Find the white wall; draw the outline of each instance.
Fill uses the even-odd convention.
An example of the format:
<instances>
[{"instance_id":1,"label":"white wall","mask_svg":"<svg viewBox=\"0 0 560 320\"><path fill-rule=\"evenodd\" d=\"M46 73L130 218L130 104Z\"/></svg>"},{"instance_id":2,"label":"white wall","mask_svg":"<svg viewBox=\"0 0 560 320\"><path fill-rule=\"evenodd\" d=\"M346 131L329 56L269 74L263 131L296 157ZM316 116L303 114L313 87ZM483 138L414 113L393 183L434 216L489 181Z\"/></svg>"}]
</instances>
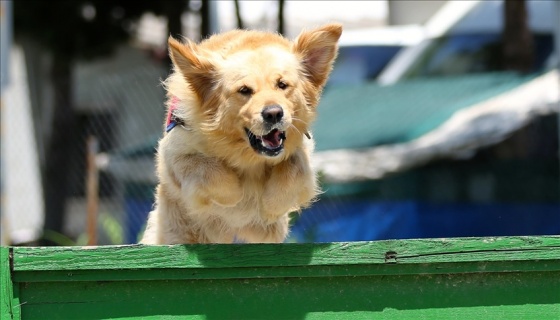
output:
<instances>
[{"instance_id":1,"label":"white wall","mask_svg":"<svg viewBox=\"0 0 560 320\"><path fill-rule=\"evenodd\" d=\"M12 243L18 243L36 240L41 234L44 221L44 214L38 154L36 144L29 97L29 91L23 53L21 48L13 46L10 55L10 82L2 92L1 122L2 136L1 150L2 160L2 228Z\"/></svg>"},{"instance_id":2,"label":"white wall","mask_svg":"<svg viewBox=\"0 0 560 320\"><path fill-rule=\"evenodd\" d=\"M439 9L448 1L440 0L424 0L420 1L416 0L392 0L388 1L388 9L389 7L387 23L391 25L423 24Z\"/></svg>"}]
</instances>

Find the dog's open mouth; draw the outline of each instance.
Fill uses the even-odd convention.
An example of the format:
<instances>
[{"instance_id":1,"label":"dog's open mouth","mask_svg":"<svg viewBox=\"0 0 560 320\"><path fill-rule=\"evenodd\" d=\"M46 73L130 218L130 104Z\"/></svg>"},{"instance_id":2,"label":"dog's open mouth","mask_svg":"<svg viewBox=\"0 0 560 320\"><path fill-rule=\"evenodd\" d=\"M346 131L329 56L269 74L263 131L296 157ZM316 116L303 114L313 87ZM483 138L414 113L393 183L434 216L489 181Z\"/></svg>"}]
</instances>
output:
<instances>
[{"instance_id":1,"label":"dog's open mouth","mask_svg":"<svg viewBox=\"0 0 560 320\"><path fill-rule=\"evenodd\" d=\"M285 131L281 131L277 129L273 129L268 133L264 135L260 136L255 134L246 128L245 129L246 133L249 139L250 144L253 149L259 153L264 155L273 157L281 153L284 147L284 142L286 139Z\"/></svg>"}]
</instances>

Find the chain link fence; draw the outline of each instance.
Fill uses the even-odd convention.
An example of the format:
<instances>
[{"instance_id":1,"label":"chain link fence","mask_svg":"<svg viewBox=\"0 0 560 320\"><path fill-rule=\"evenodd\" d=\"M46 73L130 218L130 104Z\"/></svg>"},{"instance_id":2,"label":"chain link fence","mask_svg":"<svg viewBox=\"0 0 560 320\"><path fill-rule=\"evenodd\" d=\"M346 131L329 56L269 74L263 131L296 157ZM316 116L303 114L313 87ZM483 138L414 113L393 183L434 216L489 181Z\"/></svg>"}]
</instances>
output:
<instances>
[{"instance_id":1,"label":"chain link fence","mask_svg":"<svg viewBox=\"0 0 560 320\"><path fill-rule=\"evenodd\" d=\"M79 112L80 130L79 137L80 145L75 150L74 159L86 159L86 140L89 135L97 138L98 144L96 163L99 169L99 182L98 187L99 205L98 209L100 241L104 243L133 243L137 241L137 234L141 229L152 206L154 187L156 182L154 162L155 142L161 136L165 111L163 102L165 94L160 82L167 75L167 70L161 62L150 58L145 51L126 46L120 50L110 63L91 64L78 67L77 74L76 100ZM68 233L75 234L84 229L83 222L87 220L80 214L86 212L84 198L86 170L85 162L74 162L71 186L72 193L68 206L66 227Z\"/></svg>"},{"instance_id":2,"label":"chain link fence","mask_svg":"<svg viewBox=\"0 0 560 320\"><path fill-rule=\"evenodd\" d=\"M63 221L63 233L46 230L45 237L57 244L82 244L87 242L86 226L87 206L87 141L89 137L95 137L97 144L95 160L98 171L97 204L99 244L134 243L152 205L155 182L154 164L155 144L162 132L165 111L163 102L165 94L161 82L168 72L165 62L154 58L149 51L131 46L122 46L112 58L77 65L74 72L73 98L75 117L75 132L67 132L72 136L70 153L64 156L71 158L69 167L59 174L61 179L66 176L69 186ZM13 80L3 99L3 171L11 173L4 176L3 226L11 235L10 242L23 243L37 239L42 233L41 229L44 222L40 170L40 164L44 156L45 144L52 132L60 128L50 126L52 119L50 100L53 90L44 71L46 67L45 57L17 49L12 52ZM16 134L21 124L28 124L20 132Z\"/></svg>"},{"instance_id":3,"label":"chain link fence","mask_svg":"<svg viewBox=\"0 0 560 320\"><path fill-rule=\"evenodd\" d=\"M387 87L371 82L348 85L327 85L318 109L319 115L313 131L317 141L316 164L324 193L312 207L294 218L292 232L288 241L300 242L368 240L420 237L485 236L560 233L558 214L560 206L559 123L558 72L554 65L552 33L541 35L542 67L527 76L506 72L467 72L469 66L480 67L482 54L496 49L499 35L484 36L482 50L460 51L455 59L443 59L442 70L462 70L456 74L441 74L404 80ZM68 178L69 186L61 232L43 234L57 245L88 244L88 210L96 215L97 244L136 243L152 206L156 182L154 160L156 144L163 132L165 93L160 81L168 74L164 51L152 51L136 44L121 46L113 57L78 64L74 69L73 101L76 129L71 135L70 165L58 174ZM46 141L58 127L52 127L53 89L47 74L49 59L31 44L24 44L24 50L16 49L10 62L13 81L2 94L2 225L4 243L25 243L41 237L44 220L43 196L40 167L44 166ZM441 38L431 44L450 49L434 56L433 64L456 48L479 41L470 41L478 35ZM94 158L98 181L88 203L88 148L86 143L91 136L98 140ZM341 75L356 76L344 70L334 69ZM359 61L352 54L348 54L352 63Z\"/></svg>"}]
</instances>

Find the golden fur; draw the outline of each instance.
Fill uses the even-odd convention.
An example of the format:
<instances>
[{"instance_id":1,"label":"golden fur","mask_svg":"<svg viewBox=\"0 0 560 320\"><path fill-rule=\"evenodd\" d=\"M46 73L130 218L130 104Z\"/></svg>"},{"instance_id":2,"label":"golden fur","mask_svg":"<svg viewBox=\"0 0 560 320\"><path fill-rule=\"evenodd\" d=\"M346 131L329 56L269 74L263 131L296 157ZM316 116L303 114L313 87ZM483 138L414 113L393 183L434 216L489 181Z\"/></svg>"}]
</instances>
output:
<instances>
[{"instance_id":1,"label":"golden fur","mask_svg":"<svg viewBox=\"0 0 560 320\"><path fill-rule=\"evenodd\" d=\"M177 127L165 134L159 143L157 158L157 172L159 179L154 210L150 213L145 233L141 242L145 244L226 243L237 241L253 243L266 242L282 242L288 234L289 214L311 203L318 191L315 174L310 166L310 155L314 144L306 135L314 118L320 94L330 72L337 53L337 42L343 29L340 24L329 24L314 30L303 32L292 42L276 34L256 31L233 31L213 36L197 45L189 41L181 43L173 38L169 39L170 54L174 65L174 72L165 82L168 95L168 109L173 102L177 105L176 115L186 123L184 127ZM282 119L273 125L263 120L266 106L280 106L283 111ZM250 136L256 138L255 143L263 146L252 147ZM267 149L279 150L276 155ZM274 142L264 143L265 138Z\"/></svg>"}]
</instances>

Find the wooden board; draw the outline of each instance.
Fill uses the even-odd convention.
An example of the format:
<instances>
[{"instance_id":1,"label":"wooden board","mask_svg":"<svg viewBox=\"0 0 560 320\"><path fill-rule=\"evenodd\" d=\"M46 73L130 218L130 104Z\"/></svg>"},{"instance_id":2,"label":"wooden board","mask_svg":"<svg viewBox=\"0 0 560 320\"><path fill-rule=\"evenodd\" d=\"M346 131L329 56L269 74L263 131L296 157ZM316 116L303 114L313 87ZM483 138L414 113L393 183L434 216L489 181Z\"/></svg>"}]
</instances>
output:
<instances>
[{"instance_id":1,"label":"wooden board","mask_svg":"<svg viewBox=\"0 0 560 320\"><path fill-rule=\"evenodd\" d=\"M1 248L2 319L185 319L281 319L560 319L560 236L542 237L509 237L400 240L346 243L300 244L134 246L18 248Z\"/></svg>"}]
</instances>

